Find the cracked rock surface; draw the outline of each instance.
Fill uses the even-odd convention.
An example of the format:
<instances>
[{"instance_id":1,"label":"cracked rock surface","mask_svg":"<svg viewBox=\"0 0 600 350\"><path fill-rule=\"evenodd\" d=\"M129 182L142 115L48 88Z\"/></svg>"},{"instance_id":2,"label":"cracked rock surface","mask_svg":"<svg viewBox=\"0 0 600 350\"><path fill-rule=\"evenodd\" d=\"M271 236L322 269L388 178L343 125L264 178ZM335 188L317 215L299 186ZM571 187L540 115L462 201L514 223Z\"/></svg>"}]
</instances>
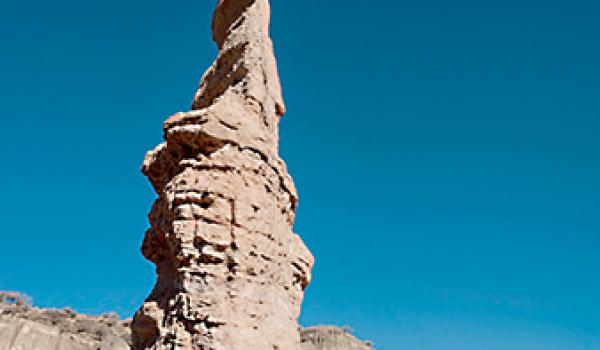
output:
<instances>
[{"instance_id":1,"label":"cracked rock surface","mask_svg":"<svg viewBox=\"0 0 600 350\"><path fill-rule=\"evenodd\" d=\"M153 291L133 319L132 328L133 349L240 350L245 349L300 350L298 319L304 290L309 282L313 258L297 234L292 231L298 195L284 163L278 156L278 121L285 111L269 30L269 4L267 0L220 0L213 16L213 37L219 48L219 55L202 78L191 111L178 113L167 119L163 126L165 141L146 155L142 168L158 195L149 215L150 229L146 232L142 247L142 254L156 265L157 281Z\"/></svg>"}]
</instances>

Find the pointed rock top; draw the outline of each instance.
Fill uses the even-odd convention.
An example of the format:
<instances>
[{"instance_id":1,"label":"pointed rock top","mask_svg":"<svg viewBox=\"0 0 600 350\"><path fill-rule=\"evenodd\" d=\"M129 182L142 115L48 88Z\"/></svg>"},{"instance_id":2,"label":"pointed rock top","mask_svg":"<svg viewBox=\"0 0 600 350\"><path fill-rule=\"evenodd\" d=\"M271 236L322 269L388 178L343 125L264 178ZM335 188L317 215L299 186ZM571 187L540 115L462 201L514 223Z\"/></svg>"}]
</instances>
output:
<instances>
[{"instance_id":1,"label":"pointed rock top","mask_svg":"<svg viewBox=\"0 0 600 350\"><path fill-rule=\"evenodd\" d=\"M277 118L285 113L285 110L272 42L269 35L270 9L269 0L219 0L218 4L213 17L212 26L213 37L219 49L219 55L213 64L203 76L194 100L192 108L197 110L209 107L225 99L235 99L262 116L267 127L277 123Z\"/></svg>"}]
</instances>

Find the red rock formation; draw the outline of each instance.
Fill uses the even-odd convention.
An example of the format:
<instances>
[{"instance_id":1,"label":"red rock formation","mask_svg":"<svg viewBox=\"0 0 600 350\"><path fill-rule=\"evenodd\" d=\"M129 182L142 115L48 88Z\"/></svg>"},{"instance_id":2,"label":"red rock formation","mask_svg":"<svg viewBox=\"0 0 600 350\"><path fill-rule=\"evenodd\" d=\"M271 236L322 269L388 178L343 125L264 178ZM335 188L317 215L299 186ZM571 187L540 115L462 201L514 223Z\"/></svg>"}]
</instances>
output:
<instances>
[{"instance_id":1,"label":"red rock formation","mask_svg":"<svg viewBox=\"0 0 600 350\"><path fill-rule=\"evenodd\" d=\"M165 142L147 154L142 169L159 195L149 215L151 227L146 233L142 248L143 255L156 265L157 281L153 291L135 316L132 326L134 349L300 350L298 319L304 289L309 282L313 258L299 237L291 231L297 200L296 190L283 162L277 155L279 117L285 112L269 32L269 0L219 0L213 19L213 37L221 52L203 77L190 112L176 113L164 123Z\"/></svg>"}]
</instances>

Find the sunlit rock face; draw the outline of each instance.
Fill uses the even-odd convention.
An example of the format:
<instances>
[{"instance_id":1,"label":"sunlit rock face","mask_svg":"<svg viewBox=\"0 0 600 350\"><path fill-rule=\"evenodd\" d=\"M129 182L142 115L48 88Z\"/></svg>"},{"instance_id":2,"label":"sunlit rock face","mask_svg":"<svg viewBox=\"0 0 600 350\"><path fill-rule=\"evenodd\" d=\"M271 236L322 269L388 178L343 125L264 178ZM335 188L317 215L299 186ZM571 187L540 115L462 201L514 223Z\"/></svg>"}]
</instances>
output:
<instances>
[{"instance_id":1,"label":"sunlit rock face","mask_svg":"<svg viewBox=\"0 0 600 350\"><path fill-rule=\"evenodd\" d=\"M221 52L203 77L191 110L171 116L164 124L164 142L146 155L142 169L159 195L149 215L151 227L146 233L142 247L143 255L156 265L157 281L153 291L135 316L132 326L133 349L295 350L300 349L300 336L297 322L304 290L309 282L313 258L301 240L292 230L297 200L296 190L283 162L277 155L279 117L285 112L269 32L269 5L267 0L220 0L213 18L213 36Z\"/></svg>"}]
</instances>

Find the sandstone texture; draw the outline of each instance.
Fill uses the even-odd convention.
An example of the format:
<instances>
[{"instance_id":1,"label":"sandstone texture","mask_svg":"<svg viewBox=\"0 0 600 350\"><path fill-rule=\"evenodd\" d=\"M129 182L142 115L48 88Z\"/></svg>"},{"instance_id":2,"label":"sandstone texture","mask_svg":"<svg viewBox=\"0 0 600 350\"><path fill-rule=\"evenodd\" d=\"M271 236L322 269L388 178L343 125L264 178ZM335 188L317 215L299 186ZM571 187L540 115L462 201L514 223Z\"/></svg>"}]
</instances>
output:
<instances>
[{"instance_id":1,"label":"sandstone texture","mask_svg":"<svg viewBox=\"0 0 600 350\"><path fill-rule=\"evenodd\" d=\"M115 314L109 314L98 317L87 316L78 314L68 309L40 309L31 307L17 295L8 295L3 292L0 296L0 350L125 350L130 349L129 322L120 320Z\"/></svg>"},{"instance_id":2,"label":"sandstone texture","mask_svg":"<svg viewBox=\"0 0 600 350\"><path fill-rule=\"evenodd\" d=\"M178 113L166 120L163 127L165 141L146 155L142 168L158 195L149 215L150 229L146 232L142 248L142 254L156 265L157 280L153 291L134 317L132 325L133 349L240 350L299 350L301 342L298 321L304 288L309 284L313 258L297 234L292 232L297 199L296 190L283 162L278 155L278 121L285 111L269 29L270 10L268 0L219 0L212 22L213 37L219 49L218 57L202 78L190 111Z\"/></svg>"}]
</instances>

